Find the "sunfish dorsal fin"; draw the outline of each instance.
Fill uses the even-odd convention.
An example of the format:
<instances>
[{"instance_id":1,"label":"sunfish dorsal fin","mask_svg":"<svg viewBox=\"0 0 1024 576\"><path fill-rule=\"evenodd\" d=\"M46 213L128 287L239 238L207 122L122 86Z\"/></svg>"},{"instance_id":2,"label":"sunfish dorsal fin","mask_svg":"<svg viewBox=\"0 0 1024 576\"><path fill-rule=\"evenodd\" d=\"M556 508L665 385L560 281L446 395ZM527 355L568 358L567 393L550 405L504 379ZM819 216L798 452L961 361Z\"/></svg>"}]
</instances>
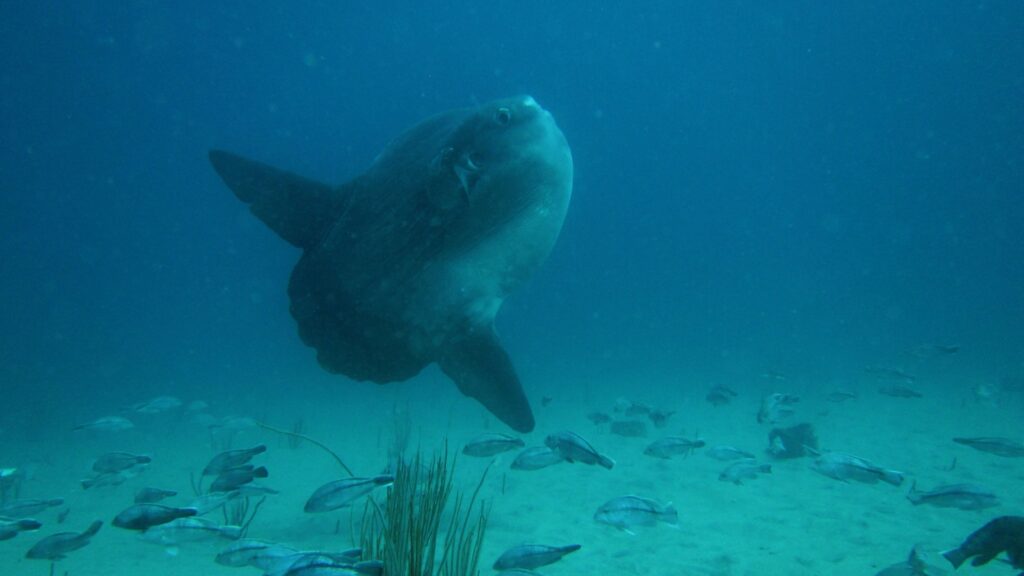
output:
<instances>
[{"instance_id":1,"label":"sunfish dorsal fin","mask_svg":"<svg viewBox=\"0 0 1024 576\"><path fill-rule=\"evenodd\" d=\"M532 431L535 423L531 408L508 355L501 345L492 327L486 326L477 329L451 342L441 357L437 361L442 370L454 381L461 392L477 400L493 414L516 431L524 433Z\"/></svg>"},{"instance_id":2,"label":"sunfish dorsal fin","mask_svg":"<svg viewBox=\"0 0 1024 576\"><path fill-rule=\"evenodd\" d=\"M209 155L210 162L226 184L238 198L249 205L252 212L286 241L300 248L311 248L317 244L344 208L346 196L343 190L318 182L221 150L210 150Z\"/></svg>"}]
</instances>

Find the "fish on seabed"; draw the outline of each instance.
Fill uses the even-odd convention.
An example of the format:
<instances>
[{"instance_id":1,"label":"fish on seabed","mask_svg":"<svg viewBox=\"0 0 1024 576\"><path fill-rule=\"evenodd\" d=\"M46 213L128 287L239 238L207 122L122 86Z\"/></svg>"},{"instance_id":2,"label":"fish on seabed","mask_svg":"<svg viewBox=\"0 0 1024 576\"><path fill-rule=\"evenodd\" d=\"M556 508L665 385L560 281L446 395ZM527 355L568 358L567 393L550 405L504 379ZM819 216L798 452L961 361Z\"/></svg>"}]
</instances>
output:
<instances>
[{"instance_id":1,"label":"fish on seabed","mask_svg":"<svg viewBox=\"0 0 1024 576\"><path fill-rule=\"evenodd\" d=\"M226 470L239 467L248 463L253 457L266 451L266 445L258 445L252 448L229 450L215 455L205 467L202 472L202 476L218 475Z\"/></svg>"},{"instance_id":2,"label":"fish on seabed","mask_svg":"<svg viewBox=\"0 0 1024 576\"><path fill-rule=\"evenodd\" d=\"M97 520L90 525L88 529L80 533L70 532L58 533L44 538L35 544L26 554L26 558L55 561L65 558L67 553L80 549L89 544L92 537L98 532L102 525L102 521Z\"/></svg>"},{"instance_id":3,"label":"fish on seabed","mask_svg":"<svg viewBox=\"0 0 1024 576\"><path fill-rule=\"evenodd\" d=\"M74 428L75 431L83 430L99 432L114 432L128 430L135 427L133 423L126 418L118 416L108 416L99 418L91 422L79 425Z\"/></svg>"},{"instance_id":4,"label":"fish on seabed","mask_svg":"<svg viewBox=\"0 0 1024 576\"><path fill-rule=\"evenodd\" d=\"M748 458L744 458L733 462L720 473L719 480L731 482L737 485L741 485L743 480L756 479L759 474L765 474L773 472L770 464L760 463L756 459Z\"/></svg>"},{"instance_id":5,"label":"fish on seabed","mask_svg":"<svg viewBox=\"0 0 1024 576\"><path fill-rule=\"evenodd\" d=\"M1024 457L1024 443L1007 438L997 437L979 437L969 438L959 437L953 439L954 442L971 447L973 449L1005 457Z\"/></svg>"},{"instance_id":6,"label":"fish on seabed","mask_svg":"<svg viewBox=\"0 0 1024 576\"><path fill-rule=\"evenodd\" d=\"M211 164L234 194L283 239L304 251L289 281L290 310L305 344L317 350L317 360L325 370L361 381L384 383L408 380L435 362L464 395L475 399L512 429L525 433L535 428L535 418L512 362L494 330L494 321L505 299L529 279L551 252L566 215L572 191L573 165L568 143L551 115L529 96L517 96L431 116L392 141L364 173L343 186L326 185L221 150L210 151Z\"/></svg>"},{"instance_id":7,"label":"fish on seabed","mask_svg":"<svg viewBox=\"0 0 1024 576\"><path fill-rule=\"evenodd\" d=\"M197 515L197 510L193 508L177 508L156 504L135 504L120 512L113 521L114 526L126 529L143 531L151 527L167 523L178 518L188 517Z\"/></svg>"},{"instance_id":8,"label":"fish on seabed","mask_svg":"<svg viewBox=\"0 0 1024 576\"><path fill-rule=\"evenodd\" d=\"M56 498L52 499L22 499L10 501L0 506L0 517L16 519L22 519L39 513L49 508L60 506L65 503L63 498Z\"/></svg>"},{"instance_id":9,"label":"fish on seabed","mask_svg":"<svg viewBox=\"0 0 1024 576\"><path fill-rule=\"evenodd\" d=\"M594 515L594 520L599 523L606 524L631 533L630 528L637 526L655 526L659 521L673 526L678 525L678 513L672 504L662 504L652 499L633 495L629 495L611 499L600 506Z\"/></svg>"},{"instance_id":10,"label":"fish on seabed","mask_svg":"<svg viewBox=\"0 0 1024 576\"><path fill-rule=\"evenodd\" d=\"M529 471L541 469L565 461L560 453L546 446L537 446L527 448L520 452L516 457L510 466L511 469Z\"/></svg>"},{"instance_id":11,"label":"fish on seabed","mask_svg":"<svg viewBox=\"0 0 1024 576\"><path fill-rule=\"evenodd\" d=\"M742 450L732 446L718 445L706 450L705 455L711 458L722 461L728 461L740 459L754 459L755 455L747 451Z\"/></svg>"},{"instance_id":12,"label":"fish on seabed","mask_svg":"<svg viewBox=\"0 0 1024 576\"><path fill-rule=\"evenodd\" d=\"M947 508L956 508L964 510L978 510L995 506L999 504L996 494L984 487L972 484L959 484L939 486L929 491L916 490L916 480L907 495L908 500L914 505L928 505Z\"/></svg>"},{"instance_id":13,"label":"fish on seabed","mask_svg":"<svg viewBox=\"0 0 1024 576\"><path fill-rule=\"evenodd\" d=\"M578 435L570 431L563 431L546 436L545 445L560 454L564 460L571 463L576 462L592 465L596 464L611 470L614 466L614 461L610 458L601 454L588 442Z\"/></svg>"},{"instance_id":14,"label":"fish on seabed","mask_svg":"<svg viewBox=\"0 0 1024 576\"><path fill-rule=\"evenodd\" d=\"M8 540L17 536L20 532L29 531L33 531L39 529L42 525L39 521L32 519L25 519L13 520L4 518L0 518L0 541Z\"/></svg>"},{"instance_id":15,"label":"fish on seabed","mask_svg":"<svg viewBox=\"0 0 1024 576\"><path fill-rule=\"evenodd\" d=\"M818 456L811 466L812 469L826 476L842 481L854 480L860 482L872 484L882 481L895 486L899 486L905 478L901 472L882 468L862 458L839 452L827 452Z\"/></svg>"},{"instance_id":16,"label":"fish on seabed","mask_svg":"<svg viewBox=\"0 0 1024 576\"><path fill-rule=\"evenodd\" d=\"M150 527L142 533L142 539L148 542L165 546L172 547L182 543L219 539L238 540L242 532L241 526L229 525L223 525L208 519L196 517L182 517L166 523Z\"/></svg>"},{"instance_id":17,"label":"fish on seabed","mask_svg":"<svg viewBox=\"0 0 1024 576\"><path fill-rule=\"evenodd\" d=\"M1007 553L1007 558L1012 567L1016 569L1024 569L1024 516L1003 516L994 519L968 536L958 547L941 553L955 568L959 568L966 560L973 557L972 566L980 566L989 562L1002 552Z\"/></svg>"},{"instance_id":18,"label":"fish on seabed","mask_svg":"<svg viewBox=\"0 0 1024 576\"><path fill-rule=\"evenodd\" d=\"M565 556L580 549L582 545L576 544L561 546L555 546L535 544L530 544L513 547L507 550L496 560L493 566L494 570L524 569L528 570L551 564L560 560Z\"/></svg>"},{"instance_id":19,"label":"fish on seabed","mask_svg":"<svg viewBox=\"0 0 1024 576\"><path fill-rule=\"evenodd\" d=\"M134 497L134 501L136 504L147 503L156 503L166 498L175 496L177 495L177 491L152 487L143 487L138 490Z\"/></svg>"},{"instance_id":20,"label":"fish on seabed","mask_svg":"<svg viewBox=\"0 0 1024 576\"><path fill-rule=\"evenodd\" d=\"M330 482L318 488L305 504L304 511L308 513L316 513L332 511L348 506L354 501L370 493L377 488L391 485L394 481L394 475L381 475L374 477L354 477Z\"/></svg>"},{"instance_id":21,"label":"fish on seabed","mask_svg":"<svg viewBox=\"0 0 1024 576\"><path fill-rule=\"evenodd\" d=\"M209 488L209 492L229 492L237 489L253 481L258 478L267 478L269 474L265 466L255 467L250 464L240 466L223 470L211 484Z\"/></svg>"},{"instance_id":22,"label":"fish on seabed","mask_svg":"<svg viewBox=\"0 0 1024 576\"><path fill-rule=\"evenodd\" d=\"M465 445L462 451L465 455L480 457L490 457L508 451L524 447L525 445L524 441L519 438L503 433L486 433L475 438Z\"/></svg>"},{"instance_id":23,"label":"fish on seabed","mask_svg":"<svg viewBox=\"0 0 1024 576\"><path fill-rule=\"evenodd\" d=\"M180 408L183 404L181 400L172 396L159 396L150 400L133 405L130 409L136 413L145 414L157 414Z\"/></svg>"},{"instance_id":24,"label":"fish on seabed","mask_svg":"<svg viewBox=\"0 0 1024 576\"><path fill-rule=\"evenodd\" d=\"M142 465L151 463L151 457L144 455L138 455L125 452L113 452L103 454L95 460L92 466L92 470L97 473L115 473L130 469L138 465Z\"/></svg>"},{"instance_id":25,"label":"fish on seabed","mask_svg":"<svg viewBox=\"0 0 1024 576\"><path fill-rule=\"evenodd\" d=\"M670 436L657 440L646 447L643 454L657 458L668 459L676 455L689 456L694 450L705 446L705 441L701 439L689 439L681 437Z\"/></svg>"}]
</instances>

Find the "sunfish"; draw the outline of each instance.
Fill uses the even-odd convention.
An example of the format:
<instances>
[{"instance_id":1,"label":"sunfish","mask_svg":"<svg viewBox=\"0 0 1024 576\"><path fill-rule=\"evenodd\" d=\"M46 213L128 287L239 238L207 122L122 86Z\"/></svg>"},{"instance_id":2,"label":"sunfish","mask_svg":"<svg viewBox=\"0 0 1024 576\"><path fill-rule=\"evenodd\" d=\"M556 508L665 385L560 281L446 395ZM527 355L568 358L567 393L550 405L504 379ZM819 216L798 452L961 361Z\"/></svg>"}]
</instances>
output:
<instances>
[{"instance_id":1,"label":"sunfish","mask_svg":"<svg viewBox=\"0 0 1024 576\"><path fill-rule=\"evenodd\" d=\"M210 151L210 162L227 185L261 220L285 240L304 251L289 282L290 309L304 343L316 349L321 367L357 380L384 383L407 380L435 361L459 388L516 431L530 432L536 422L511 360L494 332L494 319L505 298L527 280L552 250L569 206L574 168L568 143L552 117L531 97L521 96L441 113L422 121L391 142L362 175L341 186L326 185L219 150Z\"/></svg>"}]
</instances>

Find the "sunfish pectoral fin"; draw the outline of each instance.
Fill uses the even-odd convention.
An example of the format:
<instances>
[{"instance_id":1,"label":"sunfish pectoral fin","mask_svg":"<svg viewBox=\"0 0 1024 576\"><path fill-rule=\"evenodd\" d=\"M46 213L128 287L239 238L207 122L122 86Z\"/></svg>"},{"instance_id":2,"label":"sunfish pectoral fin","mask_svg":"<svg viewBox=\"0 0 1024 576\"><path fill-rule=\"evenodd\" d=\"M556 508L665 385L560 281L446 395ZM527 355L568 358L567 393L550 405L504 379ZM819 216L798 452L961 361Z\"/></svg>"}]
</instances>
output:
<instances>
[{"instance_id":1,"label":"sunfish pectoral fin","mask_svg":"<svg viewBox=\"0 0 1024 576\"><path fill-rule=\"evenodd\" d=\"M492 327L483 327L452 342L438 361L441 368L456 384L462 393L475 399L501 420L516 431L524 433L532 431L535 423L531 408L508 355L501 345Z\"/></svg>"},{"instance_id":2,"label":"sunfish pectoral fin","mask_svg":"<svg viewBox=\"0 0 1024 576\"><path fill-rule=\"evenodd\" d=\"M298 247L307 248L314 246L323 236L341 213L347 200L347 195L343 189L335 188L222 150L210 150L209 156L210 161L216 171L238 198L249 205L252 212L286 241Z\"/></svg>"}]
</instances>

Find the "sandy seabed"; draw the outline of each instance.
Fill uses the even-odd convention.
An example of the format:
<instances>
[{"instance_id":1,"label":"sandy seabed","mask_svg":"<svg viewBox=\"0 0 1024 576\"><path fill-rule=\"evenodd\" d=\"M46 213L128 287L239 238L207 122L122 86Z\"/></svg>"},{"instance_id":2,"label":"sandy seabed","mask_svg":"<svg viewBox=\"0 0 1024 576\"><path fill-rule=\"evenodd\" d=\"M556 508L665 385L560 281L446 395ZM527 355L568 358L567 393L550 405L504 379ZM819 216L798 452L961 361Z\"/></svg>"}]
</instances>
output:
<instances>
[{"instance_id":1,"label":"sandy seabed","mask_svg":"<svg viewBox=\"0 0 1024 576\"><path fill-rule=\"evenodd\" d=\"M876 382L866 381L855 390L859 397L839 404L825 401L827 390L803 391L793 423L805 421L815 424L822 448L852 453L908 475L904 485L844 483L813 472L808 458L772 461L773 473L737 485L717 480L725 464L701 453L662 461L642 454L646 445L660 436L699 434L712 446L726 443L764 456L769 426L755 422L760 395L742 393L732 404L715 408L705 401L701 387L648 397L607 386L562 392L542 408L537 400L538 429L522 437L528 446L543 444L545 434L563 429L574 430L616 461L614 469L564 463L532 472L510 470L515 451L496 456L481 494L491 508L480 573L492 574L491 564L506 548L523 543L581 544L583 549L537 571L546 575L599 574L749 576L783 575L866 575L902 560L918 544L930 563L953 572L937 552L957 545L966 535L995 516L1024 512L1024 460L985 454L951 442L952 436L1024 436L1011 403L985 404L928 392L921 399L900 399L879 395ZM188 474L198 472L214 453L207 430L177 413L131 416L138 427L124 432L88 434L57 427L50 438L1 442L0 466L30 465L35 477L24 485L22 497L63 497L70 511L64 524L56 524L57 508L37 515L44 528L0 543L0 574L45 575L50 563L23 558L31 544L54 532L83 530L94 519L106 522L91 544L58 563L56 574L96 575L259 574L255 568L230 568L214 564L213 557L228 541L185 543L174 557L159 546L141 541L138 534L110 526L112 518L130 503L139 486L156 486L180 492L166 503L186 506L193 496ZM478 433L508 430L473 404L434 379L423 389L356 386L289 393L251 405L249 414L286 429L301 418L306 432L334 448L358 475L374 475L383 468L397 400L410 415L412 434L409 451L435 452L447 442L453 454ZM264 443L269 450L254 461L271 470L265 484L282 492L267 499L248 535L305 549L342 549L353 545L350 527L363 508L316 515L302 512L304 501L319 485L345 476L331 458L310 443L292 449L286 439L259 429L247 429L234 438L234 448ZM593 521L594 510L608 499L630 493L672 503L679 511L679 526L640 527L632 534ZM649 425L647 438L624 438L585 418L593 410L609 412L620 395L676 412L662 430ZM984 485L1000 495L1001 505L980 512L912 505L905 496L913 480L921 489L962 482ZM114 450L152 454L149 470L120 486L84 491L79 484L97 455ZM467 492L476 485L490 460L458 456L456 484ZM995 562L982 568L961 567L959 574L1013 574L1006 564ZM238 413L222 402L210 401L212 414ZM105 414L82 414L83 421Z\"/></svg>"}]
</instances>

